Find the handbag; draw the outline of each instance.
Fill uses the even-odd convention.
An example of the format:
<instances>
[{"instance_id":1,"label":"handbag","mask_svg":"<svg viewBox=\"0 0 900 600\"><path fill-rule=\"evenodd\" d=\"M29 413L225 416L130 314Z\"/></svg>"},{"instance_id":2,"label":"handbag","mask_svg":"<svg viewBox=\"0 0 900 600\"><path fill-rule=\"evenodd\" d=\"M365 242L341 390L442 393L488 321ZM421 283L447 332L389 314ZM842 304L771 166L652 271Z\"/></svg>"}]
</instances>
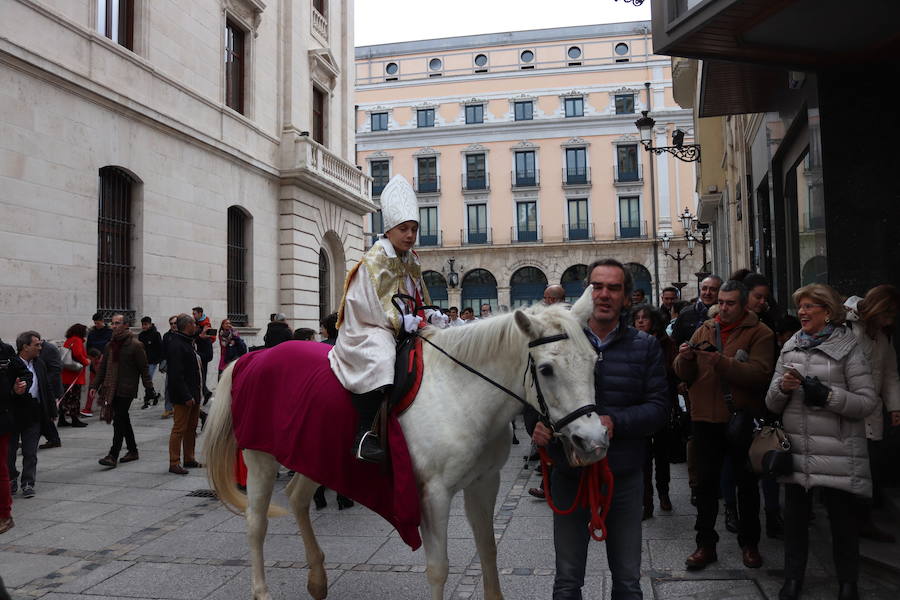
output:
<instances>
[{"instance_id":1,"label":"handbag","mask_svg":"<svg viewBox=\"0 0 900 600\"><path fill-rule=\"evenodd\" d=\"M80 371L84 368L82 364L74 360L71 348L63 346L59 346L60 356L63 369L70 371Z\"/></svg>"},{"instance_id":2,"label":"handbag","mask_svg":"<svg viewBox=\"0 0 900 600\"><path fill-rule=\"evenodd\" d=\"M738 448L746 448L750 445L752 436L752 417L746 410L736 408L730 387L725 380L720 378L720 383L725 403L730 415L726 428L726 438L731 445ZM724 351L721 335L720 325L716 321L715 328L715 347L720 352Z\"/></svg>"},{"instance_id":3,"label":"handbag","mask_svg":"<svg viewBox=\"0 0 900 600\"><path fill-rule=\"evenodd\" d=\"M752 440L748 454L753 471L763 476L772 478L792 474L793 466L791 454L791 442L780 423L776 421L769 425L763 425L754 431Z\"/></svg>"}]
</instances>

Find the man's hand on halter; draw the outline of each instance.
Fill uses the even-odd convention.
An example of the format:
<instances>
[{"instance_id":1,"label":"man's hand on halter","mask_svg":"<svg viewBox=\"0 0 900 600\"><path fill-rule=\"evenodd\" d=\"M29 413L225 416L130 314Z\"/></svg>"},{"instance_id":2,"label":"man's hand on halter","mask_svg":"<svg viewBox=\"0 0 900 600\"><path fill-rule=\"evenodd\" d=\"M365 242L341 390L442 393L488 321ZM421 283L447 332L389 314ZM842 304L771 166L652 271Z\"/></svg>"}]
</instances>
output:
<instances>
[{"instance_id":1,"label":"man's hand on halter","mask_svg":"<svg viewBox=\"0 0 900 600\"><path fill-rule=\"evenodd\" d=\"M419 316L411 314L403 315L403 324L404 330L408 333L412 333L416 331L422 319Z\"/></svg>"},{"instance_id":2,"label":"man's hand on halter","mask_svg":"<svg viewBox=\"0 0 900 600\"><path fill-rule=\"evenodd\" d=\"M539 421L535 426L535 427L532 437L533 441L537 446L542 447L546 446L552 440L552 431ZM608 415L600 415L601 423L608 429L608 434L610 441L613 437L614 423Z\"/></svg>"}]
</instances>

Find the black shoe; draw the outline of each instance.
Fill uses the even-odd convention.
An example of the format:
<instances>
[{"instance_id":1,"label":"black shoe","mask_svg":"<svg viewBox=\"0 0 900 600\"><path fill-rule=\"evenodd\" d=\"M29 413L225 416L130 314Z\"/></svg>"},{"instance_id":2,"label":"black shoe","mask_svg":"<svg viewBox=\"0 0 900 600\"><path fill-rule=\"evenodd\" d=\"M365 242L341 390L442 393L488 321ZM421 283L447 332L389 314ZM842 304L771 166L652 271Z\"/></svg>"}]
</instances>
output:
<instances>
[{"instance_id":1,"label":"black shoe","mask_svg":"<svg viewBox=\"0 0 900 600\"><path fill-rule=\"evenodd\" d=\"M71 422L71 426L75 428L80 428L87 427L87 424L76 417L72 417Z\"/></svg>"},{"instance_id":2,"label":"black shoe","mask_svg":"<svg viewBox=\"0 0 900 600\"><path fill-rule=\"evenodd\" d=\"M183 467L188 469L197 468L203 468L204 465L195 460L191 460L193 461L184 461L183 463Z\"/></svg>"},{"instance_id":3,"label":"black shoe","mask_svg":"<svg viewBox=\"0 0 900 600\"><path fill-rule=\"evenodd\" d=\"M135 461L139 460L139 453L136 451L129 451L118 461L121 463L126 463Z\"/></svg>"},{"instance_id":4,"label":"black shoe","mask_svg":"<svg viewBox=\"0 0 900 600\"><path fill-rule=\"evenodd\" d=\"M520 444L520 442L515 433L514 431L513 433L512 440L512 444L516 445Z\"/></svg>"},{"instance_id":5,"label":"black shoe","mask_svg":"<svg viewBox=\"0 0 900 600\"><path fill-rule=\"evenodd\" d=\"M313 497L316 509L321 510L327 506L327 501L324 494L325 486L319 486L316 491Z\"/></svg>"},{"instance_id":6,"label":"black shoe","mask_svg":"<svg viewBox=\"0 0 900 600\"><path fill-rule=\"evenodd\" d=\"M779 591L778 600L798 600L800 596L802 584L801 580L787 578Z\"/></svg>"},{"instance_id":7,"label":"black shoe","mask_svg":"<svg viewBox=\"0 0 900 600\"><path fill-rule=\"evenodd\" d=\"M25 498L33 498L35 495L34 487L30 484L23 484L22 489L22 496ZM842 590L844 585L842 584Z\"/></svg>"},{"instance_id":8,"label":"black shoe","mask_svg":"<svg viewBox=\"0 0 900 600\"><path fill-rule=\"evenodd\" d=\"M337 498L338 509L341 510L348 508L352 508L355 504L354 501L347 497L338 493Z\"/></svg>"},{"instance_id":9,"label":"black shoe","mask_svg":"<svg viewBox=\"0 0 900 600\"><path fill-rule=\"evenodd\" d=\"M385 459L385 455L384 451L381 447L380 441L377 435L370 431L366 431L359 437L354 445L354 454L357 459L378 464L383 463Z\"/></svg>"},{"instance_id":10,"label":"black shoe","mask_svg":"<svg viewBox=\"0 0 900 600\"><path fill-rule=\"evenodd\" d=\"M199 419L201 423L200 431L203 432L205 428L206 420L207 422L208 413L202 410L200 410L199 415Z\"/></svg>"},{"instance_id":11,"label":"black shoe","mask_svg":"<svg viewBox=\"0 0 900 600\"><path fill-rule=\"evenodd\" d=\"M98 461L100 465L108 467L116 467L117 463L117 459L111 455L108 455Z\"/></svg>"},{"instance_id":12,"label":"black shoe","mask_svg":"<svg viewBox=\"0 0 900 600\"><path fill-rule=\"evenodd\" d=\"M57 448L61 447L61 442L59 441L49 441L47 442L39 445L38 448L41 449L46 449Z\"/></svg>"},{"instance_id":13,"label":"black shoe","mask_svg":"<svg viewBox=\"0 0 900 600\"><path fill-rule=\"evenodd\" d=\"M61 415L58 419L57 423L57 427L66 427L70 425L70 423L66 421L67 420L63 417Z\"/></svg>"},{"instance_id":14,"label":"black shoe","mask_svg":"<svg viewBox=\"0 0 900 600\"><path fill-rule=\"evenodd\" d=\"M142 410L146 409L150 407L150 403L149 399L145 397L145 398L141 407L140 406L141 410Z\"/></svg>"},{"instance_id":15,"label":"black shoe","mask_svg":"<svg viewBox=\"0 0 900 600\"><path fill-rule=\"evenodd\" d=\"M737 508L726 504L725 509L725 526L728 531L732 533L737 533L739 529L739 521Z\"/></svg>"},{"instance_id":16,"label":"black shoe","mask_svg":"<svg viewBox=\"0 0 900 600\"><path fill-rule=\"evenodd\" d=\"M859 596L857 584L856 582L840 582L838 596L838 600L858 600ZM24 493L24 487L23 489L23 495Z\"/></svg>"},{"instance_id":17,"label":"black shoe","mask_svg":"<svg viewBox=\"0 0 900 600\"><path fill-rule=\"evenodd\" d=\"M778 510L765 510L766 520L766 533L767 537L777 539L783 537L784 529L783 520Z\"/></svg>"}]
</instances>

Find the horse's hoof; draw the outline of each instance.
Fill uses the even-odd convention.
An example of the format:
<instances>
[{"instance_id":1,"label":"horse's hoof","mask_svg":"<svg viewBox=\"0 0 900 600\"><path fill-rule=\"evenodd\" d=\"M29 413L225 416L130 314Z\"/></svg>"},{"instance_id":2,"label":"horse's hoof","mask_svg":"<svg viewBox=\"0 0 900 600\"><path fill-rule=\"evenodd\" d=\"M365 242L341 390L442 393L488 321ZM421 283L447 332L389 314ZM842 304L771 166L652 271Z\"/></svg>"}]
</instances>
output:
<instances>
[{"instance_id":1,"label":"horse's hoof","mask_svg":"<svg viewBox=\"0 0 900 600\"><path fill-rule=\"evenodd\" d=\"M327 596L327 582L315 583L309 581L307 588L309 595L315 600L324 600Z\"/></svg>"}]
</instances>

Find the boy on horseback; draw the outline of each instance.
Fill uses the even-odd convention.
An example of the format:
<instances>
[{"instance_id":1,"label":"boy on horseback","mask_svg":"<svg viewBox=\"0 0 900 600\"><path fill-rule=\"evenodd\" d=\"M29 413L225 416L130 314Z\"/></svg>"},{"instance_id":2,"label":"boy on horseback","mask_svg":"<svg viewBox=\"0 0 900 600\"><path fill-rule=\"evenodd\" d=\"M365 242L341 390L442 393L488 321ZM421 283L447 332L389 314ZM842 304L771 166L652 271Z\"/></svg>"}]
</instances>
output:
<instances>
[{"instance_id":1,"label":"boy on horseback","mask_svg":"<svg viewBox=\"0 0 900 600\"><path fill-rule=\"evenodd\" d=\"M351 393L353 404L359 414L359 429L353 445L354 455L361 460L379 463L384 460L384 452L372 426L380 406L393 385L397 338L402 331L412 332L422 325L423 320L443 326L447 318L438 311L422 310L401 315L391 299L397 292L415 298L416 307L431 302L422 278L421 266L413 250L419 225L418 207L415 192L403 176L398 175L392 178L381 194L381 205L385 233L349 273L346 280L337 323L340 333L334 348L329 354L330 366L340 382Z\"/></svg>"}]
</instances>

